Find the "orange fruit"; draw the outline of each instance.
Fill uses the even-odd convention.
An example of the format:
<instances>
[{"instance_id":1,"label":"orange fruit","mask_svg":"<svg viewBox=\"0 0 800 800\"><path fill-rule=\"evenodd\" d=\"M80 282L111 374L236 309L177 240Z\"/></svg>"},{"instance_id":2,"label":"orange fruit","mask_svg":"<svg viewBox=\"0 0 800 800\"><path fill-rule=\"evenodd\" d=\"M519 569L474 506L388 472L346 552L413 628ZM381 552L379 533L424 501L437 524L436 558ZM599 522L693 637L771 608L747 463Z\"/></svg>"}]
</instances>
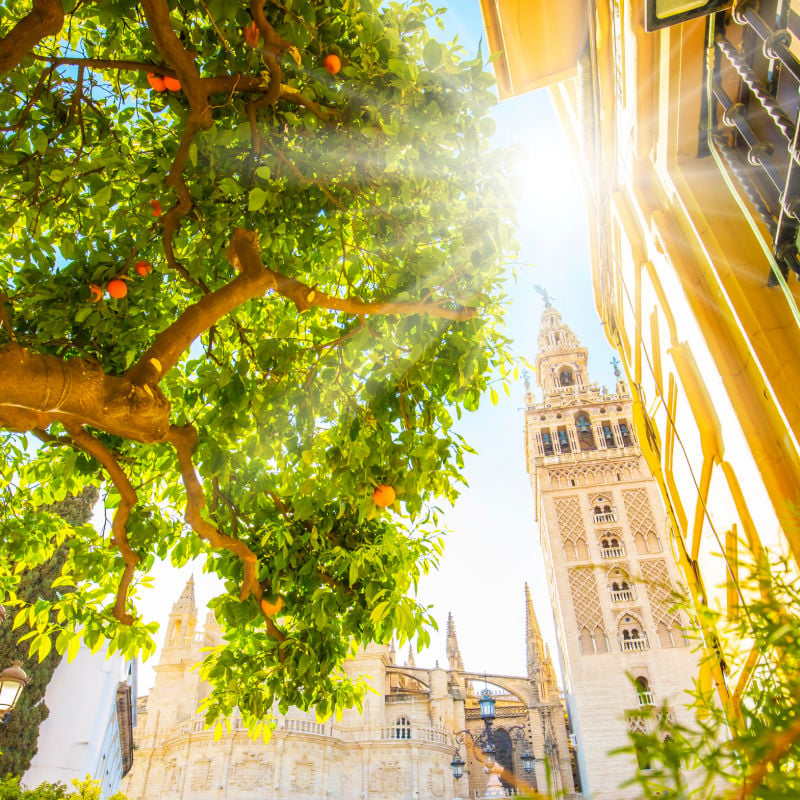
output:
<instances>
[{"instance_id":1,"label":"orange fruit","mask_svg":"<svg viewBox=\"0 0 800 800\"><path fill-rule=\"evenodd\" d=\"M282 607L283 603L282 597L278 596L275 603L272 603L262 598L261 603L261 607L265 614L272 616L278 613Z\"/></svg>"},{"instance_id":2,"label":"orange fruit","mask_svg":"<svg viewBox=\"0 0 800 800\"><path fill-rule=\"evenodd\" d=\"M164 87L169 91L176 92L181 90L181 85L180 81L176 78L165 76L163 79Z\"/></svg>"},{"instance_id":3,"label":"orange fruit","mask_svg":"<svg viewBox=\"0 0 800 800\"><path fill-rule=\"evenodd\" d=\"M260 36L260 32L254 19L253 21L242 30L243 37L249 46L254 49L258 46Z\"/></svg>"},{"instance_id":4,"label":"orange fruit","mask_svg":"<svg viewBox=\"0 0 800 800\"><path fill-rule=\"evenodd\" d=\"M153 199L149 201L152 209L151 214L155 217L160 217L162 213L162 208L158 200Z\"/></svg>"},{"instance_id":5,"label":"orange fruit","mask_svg":"<svg viewBox=\"0 0 800 800\"><path fill-rule=\"evenodd\" d=\"M338 55L331 53L326 55L322 62L325 69L332 75L337 74L341 68L341 60Z\"/></svg>"},{"instance_id":6,"label":"orange fruit","mask_svg":"<svg viewBox=\"0 0 800 800\"><path fill-rule=\"evenodd\" d=\"M91 283L88 286L90 293L89 302L95 303L99 301L102 297L102 290L97 284Z\"/></svg>"},{"instance_id":7,"label":"orange fruit","mask_svg":"<svg viewBox=\"0 0 800 800\"><path fill-rule=\"evenodd\" d=\"M151 72L147 74L147 78L148 82L152 89L158 92L162 92L166 90L165 81L162 77L155 74Z\"/></svg>"},{"instance_id":8,"label":"orange fruit","mask_svg":"<svg viewBox=\"0 0 800 800\"><path fill-rule=\"evenodd\" d=\"M108 293L111 297L119 299L125 297L128 291L127 285L123 279L115 278L108 282L106 289Z\"/></svg>"},{"instance_id":9,"label":"orange fruit","mask_svg":"<svg viewBox=\"0 0 800 800\"><path fill-rule=\"evenodd\" d=\"M134 268L137 274L145 278L152 270L152 266L146 261L140 260L135 262Z\"/></svg>"},{"instance_id":10,"label":"orange fruit","mask_svg":"<svg viewBox=\"0 0 800 800\"><path fill-rule=\"evenodd\" d=\"M396 498L396 493L394 489L391 485L379 484L375 489L373 493L373 502L378 506L383 508L392 505Z\"/></svg>"}]
</instances>

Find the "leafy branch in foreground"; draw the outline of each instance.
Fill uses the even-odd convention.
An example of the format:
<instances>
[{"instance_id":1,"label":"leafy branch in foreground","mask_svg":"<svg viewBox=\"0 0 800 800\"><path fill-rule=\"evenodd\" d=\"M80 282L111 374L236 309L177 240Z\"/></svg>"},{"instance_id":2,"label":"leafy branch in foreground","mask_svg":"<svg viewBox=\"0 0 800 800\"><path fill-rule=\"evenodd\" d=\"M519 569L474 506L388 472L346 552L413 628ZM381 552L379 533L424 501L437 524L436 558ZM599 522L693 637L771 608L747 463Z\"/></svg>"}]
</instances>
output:
<instances>
[{"instance_id":1,"label":"leafy branch in foreground","mask_svg":"<svg viewBox=\"0 0 800 800\"><path fill-rule=\"evenodd\" d=\"M0 600L15 609L18 572L67 544L60 594L35 631L64 649L76 631L95 649L105 640L127 655L153 651L153 626L138 618L134 597L157 557L180 565L201 553L226 588L212 603L227 642L205 665L215 688L207 701L210 721L238 706L248 719L264 715L276 696L303 708L329 709L354 702L360 693L337 670L352 643L425 636L431 615L411 597L419 576L433 566L441 551L435 501L456 498L467 446L453 429L453 416L475 408L493 375L509 376L506 341L500 332L503 265L513 252L510 197L502 157L488 152L492 79L481 61L430 37L431 5L354 0L333 3L191 0L172 7L164 0L101 0L90 3L0 1L0 341ZM109 532L53 524L37 509L87 486L101 487L112 520ZM383 512L371 499L377 485L392 486L398 500ZM332 53L341 67L333 76L323 65Z\"/></svg>"},{"instance_id":2,"label":"leafy branch in foreground","mask_svg":"<svg viewBox=\"0 0 800 800\"><path fill-rule=\"evenodd\" d=\"M631 746L625 751L634 753L643 769L631 782L640 785L644 798L710 798L779 800L800 797L800 708L797 703L800 687L800 580L789 560L758 561L741 590L746 603L732 618L705 608L709 628L719 630L726 663L753 670L748 685L737 703L737 716L728 720L713 694L697 686L693 693L694 725L690 728L673 722L667 708L643 711L643 731L631 734Z\"/></svg>"}]
</instances>

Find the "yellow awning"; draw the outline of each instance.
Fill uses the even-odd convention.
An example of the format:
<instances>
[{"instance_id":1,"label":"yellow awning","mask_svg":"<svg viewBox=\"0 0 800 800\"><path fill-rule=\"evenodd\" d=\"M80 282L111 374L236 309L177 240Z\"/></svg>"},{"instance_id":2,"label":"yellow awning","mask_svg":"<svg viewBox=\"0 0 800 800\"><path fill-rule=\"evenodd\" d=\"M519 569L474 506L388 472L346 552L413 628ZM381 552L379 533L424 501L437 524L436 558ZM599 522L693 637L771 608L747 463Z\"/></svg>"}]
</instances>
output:
<instances>
[{"instance_id":1,"label":"yellow awning","mask_svg":"<svg viewBox=\"0 0 800 800\"><path fill-rule=\"evenodd\" d=\"M501 51L501 56L494 64L498 82L499 97L503 99L528 92L567 78L574 74L579 56L586 42L587 32L586 0L481 0L483 19L491 52Z\"/></svg>"}]
</instances>

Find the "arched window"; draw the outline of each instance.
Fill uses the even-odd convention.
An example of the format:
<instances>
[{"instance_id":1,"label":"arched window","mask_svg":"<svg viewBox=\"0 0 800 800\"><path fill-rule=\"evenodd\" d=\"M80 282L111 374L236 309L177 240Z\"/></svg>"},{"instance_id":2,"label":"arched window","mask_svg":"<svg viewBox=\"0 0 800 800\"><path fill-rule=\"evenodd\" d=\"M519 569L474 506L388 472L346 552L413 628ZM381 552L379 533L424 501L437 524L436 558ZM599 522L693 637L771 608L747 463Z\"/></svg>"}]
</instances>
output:
<instances>
[{"instance_id":1,"label":"arched window","mask_svg":"<svg viewBox=\"0 0 800 800\"><path fill-rule=\"evenodd\" d=\"M492 733L492 741L495 747L494 760L505 768L509 773L514 773L514 768L513 747L511 737L508 731L502 727L496 727ZM501 782L504 787L508 787L511 785L501 778Z\"/></svg>"},{"instance_id":2,"label":"arched window","mask_svg":"<svg viewBox=\"0 0 800 800\"><path fill-rule=\"evenodd\" d=\"M411 739L411 724L409 718L402 716L396 720L394 727L394 738L399 739Z\"/></svg>"},{"instance_id":3,"label":"arched window","mask_svg":"<svg viewBox=\"0 0 800 800\"><path fill-rule=\"evenodd\" d=\"M605 524L617 521L617 516L613 501L609 496L601 495L592 499L591 503L593 514L593 520L595 524Z\"/></svg>"},{"instance_id":4,"label":"arched window","mask_svg":"<svg viewBox=\"0 0 800 800\"><path fill-rule=\"evenodd\" d=\"M635 592L632 583L629 582L628 577L622 569L618 568L612 568L608 575L608 588L612 602L617 603L631 601L635 599Z\"/></svg>"},{"instance_id":5,"label":"arched window","mask_svg":"<svg viewBox=\"0 0 800 800\"><path fill-rule=\"evenodd\" d=\"M581 451L597 450L597 447L589 418L583 411L576 415L574 419L578 437L579 447Z\"/></svg>"},{"instance_id":6,"label":"arched window","mask_svg":"<svg viewBox=\"0 0 800 800\"><path fill-rule=\"evenodd\" d=\"M575 382L573 373L570 368L565 367L560 370L559 375L559 382L562 387L572 386Z\"/></svg>"},{"instance_id":7,"label":"arched window","mask_svg":"<svg viewBox=\"0 0 800 800\"><path fill-rule=\"evenodd\" d=\"M635 679L638 701L640 707L648 707L656 705L654 695L650 688L648 679L644 676L639 676Z\"/></svg>"},{"instance_id":8,"label":"arched window","mask_svg":"<svg viewBox=\"0 0 800 800\"><path fill-rule=\"evenodd\" d=\"M649 643L640 621L631 615L626 615L619 621L618 633L620 646L623 651L639 651L649 649Z\"/></svg>"},{"instance_id":9,"label":"arched window","mask_svg":"<svg viewBox=\"0 0 800 800\"><path fill-rule=\"evenodd\" d=\"M661 648L671 648L675 646L672 635L670 630L663 620L657 624L657 634Z\"/></svg>"}]
</instances>

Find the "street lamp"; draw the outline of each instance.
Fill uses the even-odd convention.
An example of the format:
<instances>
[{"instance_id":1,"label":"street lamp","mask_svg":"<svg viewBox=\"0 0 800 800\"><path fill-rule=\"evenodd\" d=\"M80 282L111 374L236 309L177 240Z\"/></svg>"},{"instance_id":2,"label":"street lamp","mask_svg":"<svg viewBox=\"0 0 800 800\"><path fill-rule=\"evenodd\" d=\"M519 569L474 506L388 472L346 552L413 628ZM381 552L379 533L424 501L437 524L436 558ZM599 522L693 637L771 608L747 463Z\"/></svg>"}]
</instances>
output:
<instances>
[{"instance_id":1,"label":"street lamp","mask_svg":"<svg viewBox=\"0 0 800 800\"><path fill-rule=\"evenodd\" d=\"M457 780L463 776L465 763L461 756L458 747L450 764L453 776Z\"/></svg>"},{"instance_id":2,"label":"street lamp","mask_svg":"<svg viewBox=\"0 0 800 800\"><path fill-rule=\"evenodd\" d=\"M11 666L0 672L0 715L4 721L16 705L20 695L25 686L30 680L26 673L22 670L20 661L14 661Z\"/></svg>"},{"instance_id":3,"label":"street lamp","mask_svg":"<svg viewBox=\"0 0 800 800\"><path fill-rule=\"evenodd\" d=\"M487 686L481 693L479 704L481 717L486 725L488 730L491 723L495 718L495 700Z\"/></svg>"},{"instance_id":4,"label":"street lamp","mask_svg":"<svg viewBox=\"0 0 800 800\"><path fill-rule=\"evenodd\" d=\"M526 749L522 756L520 758L523 768L526 773L532 773L536 759L530 751L529 749Z\"/></svg>"}]
</instances>

